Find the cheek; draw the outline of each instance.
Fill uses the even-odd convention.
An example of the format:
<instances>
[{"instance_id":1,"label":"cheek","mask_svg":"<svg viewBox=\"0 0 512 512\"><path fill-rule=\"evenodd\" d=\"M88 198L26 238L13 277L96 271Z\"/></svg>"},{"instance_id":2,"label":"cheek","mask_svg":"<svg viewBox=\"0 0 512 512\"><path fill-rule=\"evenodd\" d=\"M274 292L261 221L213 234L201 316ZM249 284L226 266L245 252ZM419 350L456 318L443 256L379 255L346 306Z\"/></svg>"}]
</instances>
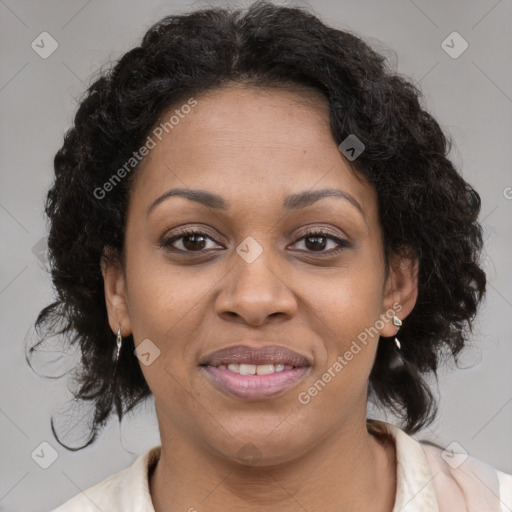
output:
<instances>
[{"instance_id":1,"label":"cheek","mask_svg":"<svg viewBox=\"0 0 512 512\"><path fill-rule=\"evenodd\" d=\"M380 271L380 263L374 259L367 258L360 252L351 262L338 271L325 276L320 282L318 278L312 278L307 293L304 294L304 298L317 316L321 318L326 327L331 328L338 341L337 345L340 349L366 329L375 324L381 312L382 300L383 272Z\"/></svg>"},{"instance_id":2,"label":"cheek","mask_svg":"<svg viewBox=\"0 0 512 512\"><path fill-rule=\"evenodd\" d=\"M128 308L134 341L143 374L156 398L162 392L177 399L183 394L183 389L187 387L191 378L190 368L195 365L195 340L199 338L204 317L204 310L207 293L213 283L220 279L221 274L212 269L211 273L199 275L173 268L157 249L145 249L135 244L127 245L131 250L126 262L126 268L128 299ZM144 358L139 354L150 352L150 364L146 364Z\"/></svg>"},{"instance_id":3,"label":"cheek","mask_svg":"<svg viewBox=\"0 0 512 512\"><path fill-rule=\"evenodd\" d=\"M178 327L183 319L198 303L205 294L205 281L191 278L190 273L171 266L160 249L151 247L148 241L146 247L142 243L130 243L127 239L127 254L126 267L128 298L128 306L132 330L136 342L146 337L153 336L163 342L167 334L172 336L172 331Z\"/></svg>"},{"instance_id":4,"label":"cheek","mask_svg":"<svg viewBox=\"0 0 512 512\"><path fill-rule=\"evenodd\" d=\"M325 400L334 402L355 400L366 390L368 378L372 368L379 338L378 329L382 306L383 262L371 257L372 253L370 249L366 252L361 251L348 264L333 274L322 279L321 286L313 286L315 280L319 284L318 277L310 281L307 289L315 289L314 293L308 292L304 294L304 299L312 313L310 318L322 341L321 352L315 378L327 384L318 383L317 388L321 388Z\"/></svg>"}]
</instances>

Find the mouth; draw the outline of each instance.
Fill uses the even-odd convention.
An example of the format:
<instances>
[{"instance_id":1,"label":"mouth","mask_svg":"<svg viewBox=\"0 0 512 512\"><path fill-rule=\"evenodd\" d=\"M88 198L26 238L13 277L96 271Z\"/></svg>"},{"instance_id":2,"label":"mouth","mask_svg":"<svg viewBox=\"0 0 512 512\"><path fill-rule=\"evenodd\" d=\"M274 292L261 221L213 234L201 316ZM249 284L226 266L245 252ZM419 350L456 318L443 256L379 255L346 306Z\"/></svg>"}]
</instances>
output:
<instances>
[{"instance_id":1,"label":"mouth","mask_svg":"<svg viewBox=\"0 0 512 512\"><path fill-rule=\"evenodd\" d=\"M261 347L254 347L247 345L238 345L216 351L202 359L200 365L215 387L232 396L245 399L259 400L278 396L285 393L294 385L304 378L311 368L311 363L307 358L288 348L276 345Z\"/></svg>"}]
</instances>

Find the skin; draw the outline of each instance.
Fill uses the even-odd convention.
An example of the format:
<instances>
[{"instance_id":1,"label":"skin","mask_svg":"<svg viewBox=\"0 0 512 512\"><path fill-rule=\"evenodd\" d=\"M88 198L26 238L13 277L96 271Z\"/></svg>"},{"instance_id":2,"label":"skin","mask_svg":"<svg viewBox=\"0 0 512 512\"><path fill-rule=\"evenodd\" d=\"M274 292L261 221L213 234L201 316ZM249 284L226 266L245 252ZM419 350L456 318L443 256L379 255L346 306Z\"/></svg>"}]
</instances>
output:
<instances>
[{"instance_id":1,"label":"skin","mask_svg":"<svg viewBox=\"0 0 512 512\"><path fill-rule=\"evenodd\" d=\"M375 189L351 169L349 161L341 154L329 128L328 101L318 92L270 88L262 89L235 84L195 96L198 103L149 154L141 165L131 190L124 248L124 266L104 259L102 264L109 321L114 334L121 323L123 337L133 333L136 347L147 338L159 348L161 354L142 370L154 397L162 444L161 457L149 484L155 511L271 511L324 510L392 511L395 498L396 470L394 446L381 444L366 429L367 384L380 337L371 337L359 353L305 406L297 399L299 392L308 390L350 347L359 334L382 318L380 336L391 337L398 331L385 313L398 303L402 321L411 312L417 297L417 259L392 255L386 279L382 237ZM204 354L250 340L254 343L285 345L312 360L307 376L283 395L259 401L238 399L221 392L197 365ZM325 188L341 189L359 202L362 212L346 199L326 197L302 209L285 212L282 206L286 195ZM165 192L176 187L205 190L221 195L232 207L221 211L178 196L165 199L147 215L148 207ZM184 226L206 232L206 242L183 237L174 242L175 253L159 246L161 239L174 235ZM351 244L336 254L337 242L328 239L316 246L304 234L322 227ZM240 257L235 248L250 235L264 250L251 264ZM255 456L245 461L237 454L243 447Z\"/></svg>"}]
</instances>

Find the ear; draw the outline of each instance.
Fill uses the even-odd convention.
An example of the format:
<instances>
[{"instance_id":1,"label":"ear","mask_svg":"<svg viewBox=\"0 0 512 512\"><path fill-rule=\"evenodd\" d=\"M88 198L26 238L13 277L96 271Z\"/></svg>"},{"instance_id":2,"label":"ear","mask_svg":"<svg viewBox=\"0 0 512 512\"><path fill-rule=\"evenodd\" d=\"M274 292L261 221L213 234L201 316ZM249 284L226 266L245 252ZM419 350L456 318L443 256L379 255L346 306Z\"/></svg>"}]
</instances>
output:
<instances>
[{"instance_id":1,"label":"ear","mask_svg":"<svg viewBox=\"0 0 512 512\"><path fill-rule=\"evenodd\" d=\"M123 337L131 334L131 328L126 291L126 285L124 272L119 257L107 248L101 259L101 271L103 276L105 297L108 316L110 326L114 334L116 335L120 324L121 326L121 334Z\"/></svg>"},{"instance_id":2,"label":"ear","mask_svg":"<svg viewBox=\"0 0 512 512\"><path fill-rule=\"evenodd\" d=\"M410 314L416 302L418 293L418 280L419 260L412 250L407 248L399 253L393 253L389 259L389 266L388 275L384 286L383 301L383 309L381 313L381 318L385 323L384 327L380 330L380 335L384 337L390 337L395 336L399 328L392 323L393 313L402 321Z\"/></svg>"}]
</instances>

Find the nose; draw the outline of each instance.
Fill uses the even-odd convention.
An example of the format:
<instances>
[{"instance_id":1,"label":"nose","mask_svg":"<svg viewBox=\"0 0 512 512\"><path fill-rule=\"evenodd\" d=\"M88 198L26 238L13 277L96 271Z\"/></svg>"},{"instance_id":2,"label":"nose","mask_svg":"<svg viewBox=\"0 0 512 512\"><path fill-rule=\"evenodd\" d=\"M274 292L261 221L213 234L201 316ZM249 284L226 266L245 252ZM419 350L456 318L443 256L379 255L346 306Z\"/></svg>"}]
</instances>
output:
<instances>
[{"instance_id":1,"label":"nose","mask_svg":"<svg viewBox=\"0 0 512 512\"><path fill-rule=\"evenodd\" d=\"M278 269L276 264L272 264L271 258L266 257L265 249L255 260L249 263L235 254L238 259L231 270L222 281L222 287L216 299L216 313L226 320L249 324L253 326L260 326L268 322L270 318L290 319L297 311L297 300L286 282L286 277L283 272Z\"/></svg>"}]
</instances>

